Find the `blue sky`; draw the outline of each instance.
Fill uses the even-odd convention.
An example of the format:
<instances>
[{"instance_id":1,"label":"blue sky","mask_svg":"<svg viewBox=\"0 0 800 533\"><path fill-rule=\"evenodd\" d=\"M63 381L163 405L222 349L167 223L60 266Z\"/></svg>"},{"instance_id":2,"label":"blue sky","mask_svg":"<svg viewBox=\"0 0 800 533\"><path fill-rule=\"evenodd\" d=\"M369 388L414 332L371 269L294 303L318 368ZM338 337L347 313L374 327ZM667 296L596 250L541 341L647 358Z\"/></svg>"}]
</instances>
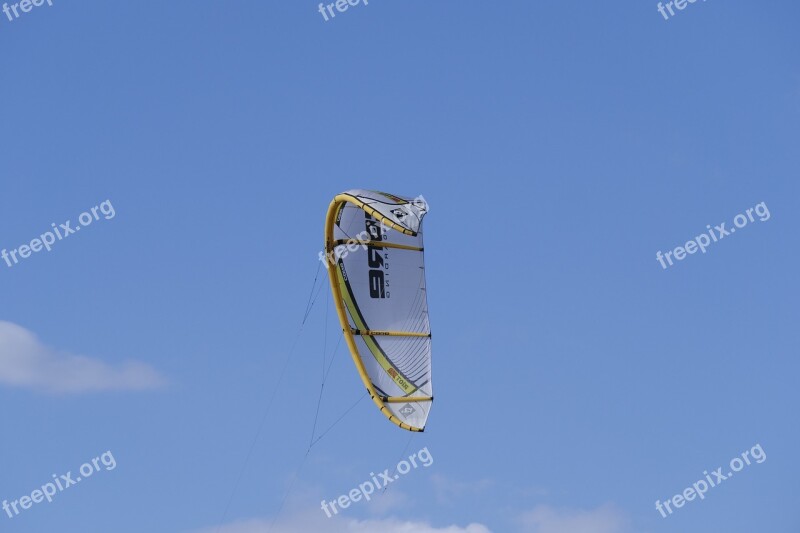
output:
<instances>
[{"instance_id":1,"label":"blue sky","mask_svg":"<svg viewBox=\"0 0 800 533\"><path fill-rule=\"evenodd\" d=\"M5 407L0 442L0 500L13 501L110 450L117 464L12 517L0 512L2 531L158 532L207 533L327 532L528 533L794 532L800 529L798 431L797 226L800 116L799 7L796 2L697 1L665 21L654 2L409 2L372 0L325 22L312 1L146 3L55 0L10 21L0 12L2 108L0 115L0 247L10 251L107 200L115 216L105 217L11 267L0 261L0 403ZM424 228L436 398L426 433L410 437L386 421L367 400L360 403L313 448L295 477L309 443L320 386L323 349L329 363L339 334L323 273L313 311L297 334L318 267L325 212L332 196L355 186L426 198L431 207ZM435 463L408 473L381 496L327 519L319 507L425 446ZM354 367L340 345L321 405L318 429L328 428L364 392ZM664 270L655 257L763 202L771 214ZM759 443L767 456L663 519L655 507ZM297 337L283 381L278 376Z\"/></svg>"}]
</instances>

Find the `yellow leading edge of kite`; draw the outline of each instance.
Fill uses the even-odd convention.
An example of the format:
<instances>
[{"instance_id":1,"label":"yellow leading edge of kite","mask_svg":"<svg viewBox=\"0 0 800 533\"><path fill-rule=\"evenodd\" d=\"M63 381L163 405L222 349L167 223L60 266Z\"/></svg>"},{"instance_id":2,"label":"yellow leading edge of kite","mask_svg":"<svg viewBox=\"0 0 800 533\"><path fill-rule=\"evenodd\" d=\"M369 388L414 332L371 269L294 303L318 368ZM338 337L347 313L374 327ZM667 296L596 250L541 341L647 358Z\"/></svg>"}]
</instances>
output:
<instances>
[{"instance_id":1,"label":"yellow leading edge of kite","mask_svg":"<svg viewBox=\"0 0 800 533\"><path fill-rule=\"evenodd\" d=\"M346 315L341 292L336 276L337 268L328 268L330 282L338 317L350 352L359 374L372 400L380 410L388 419L401 428L413 432L423 432L424 428L415 427L403 422L392 414L373 386L359 355L358 349ZM326 218L325 231L325 239L326 253L330 254L335 249L334 230L336 215L340 205L349 202L360 208L389 227L404 234L414 236L415 232L399 226L378 212L355 197L348 194L340 194L335 196L329 207ZM397 400L388 398L389 403L393 403ZM418 401L423 401L428 399L419 399Z\"/></svg>"}]
</instances>

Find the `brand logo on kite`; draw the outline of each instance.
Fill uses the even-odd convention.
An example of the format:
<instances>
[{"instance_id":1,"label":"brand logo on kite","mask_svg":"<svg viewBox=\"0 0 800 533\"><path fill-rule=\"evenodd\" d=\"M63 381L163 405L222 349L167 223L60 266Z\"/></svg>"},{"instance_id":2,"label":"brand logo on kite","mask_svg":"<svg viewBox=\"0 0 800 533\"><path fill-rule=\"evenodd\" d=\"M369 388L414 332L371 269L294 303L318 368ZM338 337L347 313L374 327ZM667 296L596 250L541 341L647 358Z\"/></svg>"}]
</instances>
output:
<instances>
[{"instance_id":1,"label":"brand logo on kite","mask_svg":"<svg viewBox=\"0 0 800 533\"><path fill-rule=\"evenodd\" d=\"M399 410L399 413L403 415L404 418L408 418L408 417L416 412L416 409L409 403L408 403Z\"/></svg>"},{"instance_id":2,"label":"brand logo on kite","mask_svg":"<svg viewBox=\"0 0 800 533\"><path fill-rule=\"evenodd\" d=\"M408 216L420 219L428 212L428 205L423 196L419 196L409 203L401 206L390 211L395 217L399 221L403 223Z\"/></svg>"},{"instance_id":3,"label":"brand logo on kite","mask_svg":"<svg viewBox=\"0 0 800 533\"><path fill-rule=\"evenodd\" d=\"M405 209L394 209L390 212L392 212L398 220L402 221L405 217L407 213Z\"/></svg>"}]
</instances>

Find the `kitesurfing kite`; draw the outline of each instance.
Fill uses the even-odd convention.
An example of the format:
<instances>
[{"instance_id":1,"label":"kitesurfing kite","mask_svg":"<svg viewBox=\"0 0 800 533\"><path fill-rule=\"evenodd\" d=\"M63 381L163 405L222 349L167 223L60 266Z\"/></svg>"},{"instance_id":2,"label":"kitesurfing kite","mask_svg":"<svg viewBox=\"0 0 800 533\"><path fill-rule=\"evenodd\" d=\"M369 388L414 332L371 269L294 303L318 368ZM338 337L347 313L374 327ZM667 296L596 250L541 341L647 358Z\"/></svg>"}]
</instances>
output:
<instances>
[{"instance_id":1,"label":"kitesurfing kite","mask_svg":"<svg viewBox=\"0 0 800 533\"><path fill-rule=\"evenodd\" d=\"M403 429L416 432L424 430L433 400L431 380L431 337L428 313L423 252L422 219L429 207L423 198L409 199L382 192L354 189L335 196L329 207L325 227L326 262L332 265L328 270L334 301L347 344L361 378L375 404L386 417Z\"/></svg>"}]
</instances>

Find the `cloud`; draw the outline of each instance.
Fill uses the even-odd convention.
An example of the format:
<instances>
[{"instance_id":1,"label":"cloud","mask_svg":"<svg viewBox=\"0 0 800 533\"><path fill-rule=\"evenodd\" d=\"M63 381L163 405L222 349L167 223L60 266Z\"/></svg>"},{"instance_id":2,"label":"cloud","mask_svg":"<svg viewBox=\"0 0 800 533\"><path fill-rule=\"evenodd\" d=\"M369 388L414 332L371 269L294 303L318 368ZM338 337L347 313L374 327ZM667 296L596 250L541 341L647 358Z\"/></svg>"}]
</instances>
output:
<instances>
[{"instance_id":1,"label":"cloud","mask_svg":"<svg viewBox=\"0 0 800 533\"><path fill-rule=\"evenodd\" d=\"M110 365L98 359L56 351L40 342L33 333L18 325L0 320L0 384L52 393L77 393L112 390L140 390L163 386L166 380L147 364L135 361L129 361L117 366Z\"/></svg>"},{"instance_id":2,"label":"cloud","mask_svg":"<svg viewBox=\"0 0 800 533\"><path fill-rule=\"evenodd\" d=\"M470 524L465 527L455 526L435 527L427 523L406 521L394 519L360 521L351 519L343 519L338 517L327 518L323 512L318 509L319 516L304 514L284 522L277 522L274 527L270 528L270 520L252 520L225 525L220 528L212 527L194 532L197 533L271 533L307 533L311 531L323 531L327 533L493 533L487 527L479 524Z\"/></svg>"},{"instance_id":3,"label":"cloud","mask_svg":"<svg viewBox=\"0 0 800 533\"><path fill-rule=\"evenodd\" d=\"M451 504L457 502L463 502L464 498L469 497L477 497L493 489L496 483L489 479L484 479L466 482L454 480L439 474L432 474L431 479L438 503Z\"/></svg>"},{"instance_id":4,"label":"cloud","mask_svg":"<svg viewBox=\"0 0 800 533\"><path fill-rule=\"evenodd\" d=\"M406 493L392 487L385 492L381 493L379 497L372 500L369 506L364 507L370 516L381 517L390 516L394 510L400 511L403 509L407 509L412 506L411 500Z\"/></svg>"},{"instance_id":5,"label":"cloud","mask_svg":"<svg viewBox=\"0 0 800 533\"><path fill-rule=\"evenodd\" d=\"M556 509L546 505L540 505L522 516L522 521L525 533L623 533L628 531L628 520L624 514L611 505L605 505L591 511L560 509Z\"/></svg>"}]
</instances>

